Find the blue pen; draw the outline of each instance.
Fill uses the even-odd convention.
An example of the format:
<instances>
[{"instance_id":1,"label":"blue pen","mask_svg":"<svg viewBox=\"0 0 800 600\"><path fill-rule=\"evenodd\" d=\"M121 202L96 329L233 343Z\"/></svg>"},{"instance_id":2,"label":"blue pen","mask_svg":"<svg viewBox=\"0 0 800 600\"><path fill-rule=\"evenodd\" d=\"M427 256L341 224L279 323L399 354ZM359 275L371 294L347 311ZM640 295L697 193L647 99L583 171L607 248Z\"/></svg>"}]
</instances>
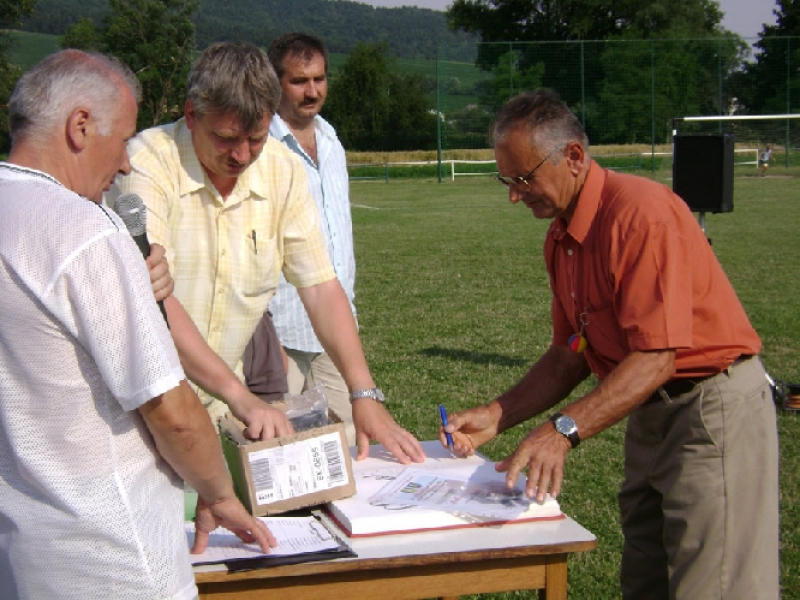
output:
<instances>
[{"instance_id":1,"label":"blue pen","mask_svg":"<svg viewBox=\"0 0 800 600\"><path fill-rule=\"evenodd\" d=\"M439 404L439 409L442 425L444 427L446 427L448 423L447 414L446 410L443 404ZM446 439L449 450L453 450L453 442L452 435L445 431Z\"/></svg>"}]
</instances>

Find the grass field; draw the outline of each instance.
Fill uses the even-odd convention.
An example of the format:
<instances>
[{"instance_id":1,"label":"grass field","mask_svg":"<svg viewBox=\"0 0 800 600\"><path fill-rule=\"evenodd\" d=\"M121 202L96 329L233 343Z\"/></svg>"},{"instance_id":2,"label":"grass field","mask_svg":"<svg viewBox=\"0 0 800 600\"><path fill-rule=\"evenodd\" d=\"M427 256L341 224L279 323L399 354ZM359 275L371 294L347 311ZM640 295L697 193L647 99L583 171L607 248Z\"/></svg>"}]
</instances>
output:
<instances>
[{"instance_id":1,"label":"grass field","mask_svg":"<svg viewBox=\"0 0 800 600\"><path fill-rule=\"evenodd\" d=\"M548 222L536 221L525 207L509 205L502 187L485 176L439 184L434 181L355 182L351 185L358 271L356 300L363 341L374 376L387 393L393 415L421 439L433 439L437 429L436 403L443 402L451 412L486 402L515 382L549 343L549 290L541 249ZM800 383L800 269L800 246L797 242L800 219L799 179L777 169L772 177L736 176L733 213L707 216L706 232L764 343L762 358L772 377ZM624 422L583 444L568 457L565 486L559 499L564 511L599 537L597 550L569 558L569 596L578 600L619 598L618 574L621 540L615 497L621 480ZM800 479L800 413L778 411L781 452L782 580L785 600L800 599ZM496 460L510 453L530 426L518 426L481 449ZM499 598L534 598L528 591L486 597ZM741 527L758 527L757 514Z\"/></svg>"}]
</instances>

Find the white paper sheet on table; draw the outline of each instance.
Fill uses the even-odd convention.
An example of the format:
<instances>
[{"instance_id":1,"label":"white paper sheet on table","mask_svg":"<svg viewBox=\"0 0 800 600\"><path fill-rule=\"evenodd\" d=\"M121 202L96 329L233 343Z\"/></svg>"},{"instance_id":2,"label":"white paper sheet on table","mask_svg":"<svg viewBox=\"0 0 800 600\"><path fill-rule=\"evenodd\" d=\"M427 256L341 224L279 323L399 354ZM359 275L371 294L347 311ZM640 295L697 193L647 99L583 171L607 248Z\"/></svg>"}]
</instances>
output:
<instances>
[{"instance_id":1,"label":"white paper sheet on table","mask_svg":"<svg viewBox=\"0 0 800 600\"><path fill-rule=\"evenodd\" d=\"M444 471L429 471L413 468L406 468L369 499L371 505L409 505L434 510L439 510L468 517L505 519L513 520L530 508L532 501L526 497L522 488L507 489L504 482L487 481L476 483L470 483L469 477L458 473L451 473Z\"/></svg>"},{"instance_id":2,"label":"white paper sheet on table","mask_svg":"<svg viewBox=\"0 0 800 600\"><path fill-rule=\"evenodd\" d=\"M267 526L276 538L279 544L268 553L264 553L257 544L245 544L235 534L224 528L219 528L210 533L208 547L202 554L190 555L192 564L207 564L262 557L284 556L331 551L340 548L340 541L332 535L328 529L313 516L295 517L259 517ZM194 523L188 522L185 525L189 548L193 545L195 536Z\"/></svg>"}]
</instances>

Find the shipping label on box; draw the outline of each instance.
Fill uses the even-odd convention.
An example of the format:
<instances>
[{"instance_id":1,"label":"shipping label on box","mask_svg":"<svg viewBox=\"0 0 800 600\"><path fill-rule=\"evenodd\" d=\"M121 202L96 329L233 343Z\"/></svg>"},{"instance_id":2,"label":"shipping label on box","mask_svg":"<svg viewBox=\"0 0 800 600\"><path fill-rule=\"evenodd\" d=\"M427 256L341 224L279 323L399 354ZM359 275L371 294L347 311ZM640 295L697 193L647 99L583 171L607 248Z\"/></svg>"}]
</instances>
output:
<instances>
[{"instance_id":1,"label":"shipping label on box","mask_svg":"<svg viewBox=\"0 0 800 600\"><path fill-rule=\"evenodd\" d=\"M355 494L356 489L352 469L352 460L347 446L345 430L340 418L331 411L329 415L331 424L283 437L255 442L245 440L242 433L243 424L228 416L220 422L222 445L237 494L251 513L256 516L266 516L346 498Z\"/></svg>"},{"instance_id":2,"label":"shipping label on box","mask_svg":"<svg viewBox=\"0 0 800 600\"><path fill-rule=\"evenodd\" d=\"M342 446L339 433L335 432L281 446L250 452L247 456L251 470L255 500L258 505L268 504L346 485L352 481L345 468L345 450Z\"/></svg>"}]
</instances>

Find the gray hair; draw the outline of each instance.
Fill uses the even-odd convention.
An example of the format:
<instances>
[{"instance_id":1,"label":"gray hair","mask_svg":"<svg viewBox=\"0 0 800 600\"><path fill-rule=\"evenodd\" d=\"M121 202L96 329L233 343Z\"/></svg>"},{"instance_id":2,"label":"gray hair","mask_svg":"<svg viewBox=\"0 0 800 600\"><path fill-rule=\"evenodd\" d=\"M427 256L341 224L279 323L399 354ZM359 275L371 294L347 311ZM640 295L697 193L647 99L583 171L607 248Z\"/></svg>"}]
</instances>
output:
<instances>
[{"instance_id":1,"label":"gray hair","mask_svg":"<svg viewBox=\"0 0 800 600\"><path fill-rule=\"evenodd\" d=\"M329 57L327 49L321 39L313 35L300 32L295 32L282 35L274 40L270 45L267 52L270 60L279 78L282 78L285 71L283 64L284 60L287 56L296 56L308 62L317 54L323 56L325 72L328 73Z\"/></svg>"},{"instance_id":2,"label":"gray hair","mask_svg":"<svg viewBox=\"0 0 800 600\"><path fill-rule=\"evenodd\" d=\"M538 89L531 92L521 94L511 99L500 109L490 130L490 137L494 145L501 144L512 130L526 130L530 134L532 144L543 155L566 148L572 142L580 143L588 156L589 140L581 124L575 115L552 89Z\"/></svg>"},{"instance_id":3,"label":"gray hair","mask_svg":"<svg viewBox=\"0 0 800 600\"><path fill-rule=\"evenodd\" d=\"M23 75L17 83L9 101L9 129L12 140L25 136L31 139L47 135L63 123L76 108L85 106L97 122L99 134L109 136L119 107L119 85L126 84L138 103L141 97L141 87L133 72L116 58L103 54L72 49L66 49L48 56Z\"/></svg>"},{"instance_id":4,"label":"gray hair","mask_svg":"<svg viewBox=\"0 0 800 600\"><path fill-rule=\"evenodd\" d=\"M193 64L187 80L187 99L191 102L199 116L215 113L235 113L246 130L254 130L265 117L276 112L280 101L281 87L277 76L265 51L250 43L219 42L206 48Z\"/></svg>"}]
</instances>

